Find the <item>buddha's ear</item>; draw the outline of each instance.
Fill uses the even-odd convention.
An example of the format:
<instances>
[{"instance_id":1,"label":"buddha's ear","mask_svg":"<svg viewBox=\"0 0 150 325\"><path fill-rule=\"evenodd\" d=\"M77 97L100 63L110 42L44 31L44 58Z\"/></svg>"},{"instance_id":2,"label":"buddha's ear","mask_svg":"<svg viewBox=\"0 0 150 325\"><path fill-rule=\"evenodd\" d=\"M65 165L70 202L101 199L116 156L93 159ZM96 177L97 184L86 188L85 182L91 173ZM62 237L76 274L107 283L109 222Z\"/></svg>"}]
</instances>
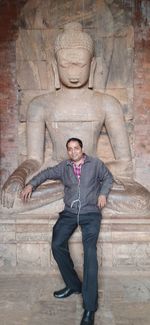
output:
<instances>
[{"instance_id":1,"label":"buddha's ear","mask_svg":"<svg viewBox=\"0 0 150 325\"><path fill-rule=\"evenodd\" d=\"M91 63L90 70L89 83L88 88L92 89L94 85L94 76L96 65L96 59L97 58L93 57Z\"/></svg>"},{"instance_id":2,"label":"buddha's ear","mask_svg":"<svg viewBox=\"0 0 150 325\"><path fill-rule=\"evenodd\" d=\"M57 64L55 57L52 61L52 66L54 74L54 83L55 87L57 90L61 88L59 75L58 71L58 67Z\"/></svg>"}]
</instances>

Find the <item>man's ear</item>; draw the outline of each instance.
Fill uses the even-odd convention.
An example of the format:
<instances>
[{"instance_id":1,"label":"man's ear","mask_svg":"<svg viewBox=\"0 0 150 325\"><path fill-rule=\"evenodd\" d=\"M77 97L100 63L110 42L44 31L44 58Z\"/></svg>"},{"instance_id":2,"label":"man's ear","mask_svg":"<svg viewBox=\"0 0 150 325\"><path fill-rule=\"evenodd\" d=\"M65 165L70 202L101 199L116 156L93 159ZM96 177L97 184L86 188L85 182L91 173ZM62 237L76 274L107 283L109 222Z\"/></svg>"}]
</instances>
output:
<instances>
[{"instance_id":1,"label":"man's ear","mask_svg":"<svg viewBox=\"0 0 150 325\"><path fill-rule=\"evenodd\" d=\"M54 74L54 83L55 87L57 90L61 88L59 75L58 70L58 68L57 63L55 57L52 61L52 67Z\"/></svg>"},{"instance_id":2,"label":"man's ear","mask_svg":"<svg viewBox=\"0 0 150 325\"><path fill-rule=\"evenodd\" d=\"M89 83L88 88L92 89L94 85L94 75L96 67L96 59L97 58L93 57L91 63L90 70Z\"/></svg>"}]
</instances>

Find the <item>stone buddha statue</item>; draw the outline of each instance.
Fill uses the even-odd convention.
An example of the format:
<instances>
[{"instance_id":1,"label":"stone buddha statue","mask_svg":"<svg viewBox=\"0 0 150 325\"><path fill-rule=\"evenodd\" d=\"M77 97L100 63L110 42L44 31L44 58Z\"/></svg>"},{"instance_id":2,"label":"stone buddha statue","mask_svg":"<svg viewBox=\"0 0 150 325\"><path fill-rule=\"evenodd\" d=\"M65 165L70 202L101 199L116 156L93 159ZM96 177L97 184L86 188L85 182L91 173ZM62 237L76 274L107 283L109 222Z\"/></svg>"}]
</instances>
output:
<instances>
[{"instance_id":1,"label":"stone buddha statue","mask_svg":"<svg viewBox=\"0 0 150 325\"><path fill-rule=\"evenodd\" d=\"M63 188L60 182L51 182L41 185L32 195L32 197L28 203L24 204L19 197L19 193L31 176L39 171L43 165L44 155L45 126L47 128L52 142L53 154L51 165L54 165L66 158L65 144L69 137L75 137L79 138L83 141L85 152L89 155L96 156L97 152L97 146L103 124L105 125L114 155L115 159L107 164L114 176L114 185L108 199L107 207L103 209L103 214L107 213L112 214L143 216L149 214L150 206L150 196L147 190L133 180L133 171L130 147L122 110L120 102L112 96L93 90L93 81L96 64L93 42L89 34L83 32L81 24L77 23L70 23L64 26L64 32L58 35L55 44L55 60L53 63L53 67L55 79L55 91L35 98L30 103L27 114L27 153L28 157L14 172L8 179L3 187L2 200L3 206L9 208L14 211L24 211L43 206L51 202L56 201L63 197Z\"/></svg>"}]
</instances>

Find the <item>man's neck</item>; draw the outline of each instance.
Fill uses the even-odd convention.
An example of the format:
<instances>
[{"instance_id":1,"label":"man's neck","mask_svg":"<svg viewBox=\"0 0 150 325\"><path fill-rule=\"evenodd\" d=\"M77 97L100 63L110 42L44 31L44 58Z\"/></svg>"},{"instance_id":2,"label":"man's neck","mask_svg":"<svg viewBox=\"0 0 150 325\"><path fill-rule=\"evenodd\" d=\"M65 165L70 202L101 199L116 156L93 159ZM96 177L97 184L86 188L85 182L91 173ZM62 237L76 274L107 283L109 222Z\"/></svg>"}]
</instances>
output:
<instances>
[{"instance_id":1,"label":"man's neck","mask_svg":"<svg viewBox=\"0 0 150 325\"><path fill-rule=\"evenodd\" d=\"M74 164L78 166L83 163L85 158L85 154L84 153L79 161L72 161Z\"/></svg>"}]
</instances>

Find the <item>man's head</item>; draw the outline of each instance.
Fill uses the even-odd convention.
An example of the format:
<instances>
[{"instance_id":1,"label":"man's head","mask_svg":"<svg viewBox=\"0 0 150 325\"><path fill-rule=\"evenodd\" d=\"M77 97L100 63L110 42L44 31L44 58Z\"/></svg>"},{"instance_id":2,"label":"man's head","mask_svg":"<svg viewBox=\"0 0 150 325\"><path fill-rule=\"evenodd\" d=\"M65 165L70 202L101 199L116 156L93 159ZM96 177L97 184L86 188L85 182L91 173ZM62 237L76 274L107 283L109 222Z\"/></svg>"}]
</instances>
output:
<instances>
[{"instance_id":1,"label":"man's head","mask_svg":"<svg viewBox=\"0 0 150 325\"><path fill-rule=\"evenodd\" d=\"M90 75L90 71L93 61L94 68L95 70L95 62L93 58L94 47L92 39L89 34L83 32L81 23L69 23L64 26L64 32L58 35L55 44L55 55L56 55L58 71L60 80L62 84L69 88L78 88L87 84Z\"/></svg>"},{"instance_id":2,"label":"man's head","mask_svg":"<svg viewBox=\"0 0 150 325\"><path fill-rule=\"evenodd\" d=\"M77 138L71 138L67 141L66 145L68 156L71 160L78 163L82 159L83 155L83 144L81 140Z\"/></svg>"}]
</instances>

